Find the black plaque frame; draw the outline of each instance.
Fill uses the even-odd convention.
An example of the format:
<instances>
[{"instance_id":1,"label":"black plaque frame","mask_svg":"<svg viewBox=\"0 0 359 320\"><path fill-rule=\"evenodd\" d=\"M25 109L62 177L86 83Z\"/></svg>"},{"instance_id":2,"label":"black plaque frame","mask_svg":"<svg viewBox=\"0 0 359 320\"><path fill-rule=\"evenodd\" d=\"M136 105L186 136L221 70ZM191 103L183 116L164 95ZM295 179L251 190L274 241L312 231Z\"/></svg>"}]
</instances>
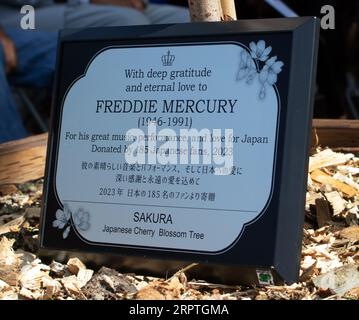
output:
<instances>
[{"instance_id":1,"label":"black plaque frame","mask_svg":"<svg viewBox=\"0 0 359 320\"><path fill-rule=\"evenodd\" d=\"M285 282L290 283L298 281L307 177L308 157L313 109L319 30L319 21L315 18L294 18L287 19L252 20L223 23L204 23L103 28L80 30L65 30L60 33L51 125L49 134L40 235L40 256L64 260L73 255L80 256L90 264L97 265L105 264L126 270L165 276L178 270L191 262L199 262L198 266L190 270L191 276L225 282L251 284L260 284L258 273L263 271L272 275L274 283L279 284ZM114 44L129 45L139 44L154 45L178 42L185 43L214 41L218 42L241 41L243 37L271 36L280 35L287 40L278 45L278 51L281 45L287 50L289 66L287 75L282 77L282 83L278 85L283 111L280 116L279 137L277 143L277 161L275 173L274 193L268 208L255 223L245 227L242 237L230 250L218 255L210 255L182 252L163 251L138 248L116 248L109 246L93 246L82 244L73 238L65 245L59 245L57 240L50 232L51 219L47 216L55 211L59 206L54 195L53 183L55 168L61 105L64 95L74 78L80 74L94 54L110 43Z\"/></svg>"}]
</instances>

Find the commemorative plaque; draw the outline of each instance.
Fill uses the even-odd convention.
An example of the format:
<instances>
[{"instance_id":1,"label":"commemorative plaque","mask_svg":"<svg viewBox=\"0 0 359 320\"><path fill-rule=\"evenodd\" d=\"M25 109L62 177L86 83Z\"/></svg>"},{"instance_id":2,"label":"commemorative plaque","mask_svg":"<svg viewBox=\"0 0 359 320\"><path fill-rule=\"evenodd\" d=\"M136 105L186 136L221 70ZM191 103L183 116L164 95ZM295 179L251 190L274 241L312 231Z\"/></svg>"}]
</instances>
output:
<instances>
[{"instance_id":1,"label":"commemorative plaque","mask_svg":"<svg viewBox=\"0 0 359 320\"><path fill-rule=\"evenodd\" d=\"M203 277L214 277L221 281L267 284L296 281L298 277L304 213L304 207L318 39L318 21L314 18L259 20L222 23L204 23L106 28L82 30L65 30L60 34L52 125L49 136L43 210L41 226L41 247L44 252L71 251L83 253L96 253L113 259L118 267L165 274L193 262L199 263L192 271Z\"/></svg>"}]
</instances>

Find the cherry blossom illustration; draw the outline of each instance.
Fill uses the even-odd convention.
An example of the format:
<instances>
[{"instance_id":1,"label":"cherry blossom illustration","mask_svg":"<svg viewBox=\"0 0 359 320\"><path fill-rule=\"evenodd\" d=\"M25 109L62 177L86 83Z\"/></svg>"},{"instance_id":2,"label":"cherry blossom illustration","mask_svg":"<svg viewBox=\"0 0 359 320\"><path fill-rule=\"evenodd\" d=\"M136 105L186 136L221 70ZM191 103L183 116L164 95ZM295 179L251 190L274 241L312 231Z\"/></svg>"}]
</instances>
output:
<instances>
[{"instance_id":1,"label":"cherry blossom illustration","mask_svg":"<svg viewBox=\"0 0 359 320\"><path fill-rule=\"evenodd\" d=\"M266 47L266 42L263 40L261 40L256 43L252 41L249 46L250 51L243 50L240 55L240 61L236 79L239 81L245 80L248 85L252 84L255 78L257 78L261 85L261 89L259 93L259 97L262 101L266 96L266 87L275 85L278 80L278 74L282 72L283 65L285 64L281 61L277 61L277 56L272 57L270 58L269 56L272 51L272 47Z\"/></svg>"},{"instance_id":2,"label":"cherry blossom illustration","mask_svg":"<svg viewBox=\"0 0 359 320\"><path fill-rule=\"evenodd\" d=\"M84 210L85 209L80 208L74 213L72 213L68 205L64 204L63 210L59 209L55 213L56 219L52 222L53 227L62 230L64 229L63 234L63 239L66 239L69 235L71 228L71 216L74 226L81 231L87 231L90 227L90 217L89 213Z\"/></svg>"},{"instance_id":3,"label":"cherry blossom illustration","mask_svg":"<svg viewBox=\"0 0 359 320\"><path fill-rule=\"evenodd\" d=\"M242 79L247 79L247 83L250 84L257 72L255 64L252 58L248 52L244 50L241 53L239 69L237 75L237 81L244 80Z\"/></svg>"},{"instance_id":4,"label":"cherry blossom illustration","mask_svg":"<svg viewBox=\"0 0 359 320\"><path fill-rule=\"evenodd\" d=\"M90 228L90 224L89 221L90 217L88 212L84 211L84 209L80 208L73 216L73 220L75 225L79 230L86 231Z\"/></svg>"},{"instance_id":5,"label":"cherry blossom illustration","mask_svg":"<svg viewBox=\"0 0 359 320\"><path fill-rule=\"evenodd\" d=\"M256 44L253 42L250 43L251 55L254 60L259 60L263 62L267 61L272 50L272 47L267 47L266 49L266 44L264 40L261 40Z\"/></svg>"},{"instance_id":6,"label":"cherry blossom illustration","mask_svg":"<svg viewBox=\"0 0 359 320\"><path fill-rule=\"evenodd\" d=\"M67 204L65 204L63 210L59 209L56 212L56 218L53 222L53 224L52 224L54 228L62 229L66 228L65 229L63 233L63 239L65 239L68 237L70 230L70 224L71 212Z\"/></svg>"},{"instance_id":7,"label":"cherry blossom illustration","mask_svg":"<svg viewBox=\"0 0 359 320\"><path fill-rule=\"evenodd\" d=\"M284 66L284 62L278 61L276 56L268 60L267 60L265 65L261 71L259 75L259 80L262 85L260 96L261 99L264 99L265 95L265 86L267 82L269 85L273 85L277 82L278 78L278 74L282 71L282 67Z\"/></svg>"}]
</instances>

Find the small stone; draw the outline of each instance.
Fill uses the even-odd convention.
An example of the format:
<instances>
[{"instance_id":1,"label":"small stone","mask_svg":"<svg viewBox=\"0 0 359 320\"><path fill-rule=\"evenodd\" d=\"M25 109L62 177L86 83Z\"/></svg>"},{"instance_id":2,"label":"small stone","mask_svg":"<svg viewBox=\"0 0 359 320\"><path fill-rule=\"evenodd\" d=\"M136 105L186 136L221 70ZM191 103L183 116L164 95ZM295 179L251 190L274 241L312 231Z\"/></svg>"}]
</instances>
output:
<instances>
[{"instance_id":1,"label":"small stone","mask_svg":"<svg viewBox=\"0 0 359 320\"><path fill-rule=\"evenodd\" d=\"M126 293L131 294L137 292L136 287L127 280L125 276L115 270L104 267L102 267L91 279L82 289L82 290L86 297L90 299L101 300L114 300L119 298L118 294L122 293Z\"/></svg>"},{"instance_id":2,"label":"small stone","mask_svg":"<svg viewBox=\"0 0 359 320\"><path fill-rule=\"evenodd\" d=\"M50 271L54 274L59 277L63 277L65 273L65 266L59 262L53 261L52 262L49 267L50 267Z\"/></svg>"}]
</instances>

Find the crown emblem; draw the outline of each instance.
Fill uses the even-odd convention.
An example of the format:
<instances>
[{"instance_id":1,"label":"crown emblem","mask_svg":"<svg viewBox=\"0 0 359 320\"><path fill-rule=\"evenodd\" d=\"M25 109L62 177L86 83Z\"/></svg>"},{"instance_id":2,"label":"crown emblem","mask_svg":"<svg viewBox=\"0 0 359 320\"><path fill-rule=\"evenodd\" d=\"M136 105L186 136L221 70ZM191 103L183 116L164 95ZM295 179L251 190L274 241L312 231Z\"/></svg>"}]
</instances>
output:
<instances>
[{"instance_id":1,"label":"crown emblem","mask_svg":"<svg viewBox=\"0 0 359 320\"><path fill-rule=\"evenodd\" d=\"M170 51L168 51L167 54L163 55L161 59L163 64L163 66L172 66L173 63L175 59L175 56L170 54Z\"/></svg>"}]
</instances>

